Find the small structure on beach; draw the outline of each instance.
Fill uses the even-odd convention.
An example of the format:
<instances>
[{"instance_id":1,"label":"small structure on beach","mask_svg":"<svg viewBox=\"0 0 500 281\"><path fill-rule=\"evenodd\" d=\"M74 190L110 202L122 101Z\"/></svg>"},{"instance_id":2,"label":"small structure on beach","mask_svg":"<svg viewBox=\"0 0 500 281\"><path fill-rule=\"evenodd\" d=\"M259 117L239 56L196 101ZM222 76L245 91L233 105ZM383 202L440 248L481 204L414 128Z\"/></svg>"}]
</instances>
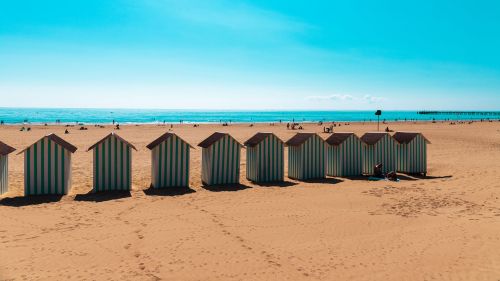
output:
<instances>
[{"instance_id":1,"label":"small structure on beach","mask_svg":"<svg viewBox=\"0 0 500 281\"><path fill-rule=\"evenodd\" d=\"M167 132L155 140L146 147L151 150L152 167L151 172L151 185L153 188L176 187L189 187L189 173L190 151L193 147L188 143L175 134Z\"/></svg>"},{"instance_id":2,"label":"small structure on beach","mask_svg":"<svg viewBox=\"0 0 500 281\"><path fill-rule=\"evenodd\" d=\"M397 171L412 174L416 174L420 173L425 175L427 172L427 145L431 142L420 133L416 132L396 132L393 136L397 143L396 157L397 161Z\"/></svg>"},{"instance_id":3,"label":"small structure on beach","mask_svg":"<svg viewBox=\"0 0 500 281\"><path fill-rule=\"evenodd\" d=\"M78 149L53 133L42 138L19 153L24 153L24 191L25 195L60 195L67 194L71 187L71 156Z\"/></svg>"},{"instance_id":4,"label":"small structure on beach","mask_svg":"<svg viewBox=\"0 0 500 281\"><path fill-rule=\"evenodd\" d=\"M102 191L121 190L125 191L131 189L132 175L132 170L131 166L132 160L132 149L137 150L134 145L125 140L113 132L108 135L90 147L87 151L93 150L93 191L96 192Z\"/></svg>"},{"instance_id":5,"label":"small structure on beach","mask_svg":"<svg viewBox=\"0 0 500 281\"><path fill-rule=\"evenodd\" d=\"M0 196L8 191L8 155L16 150L16 149L0 141Z\"/></svg>"},{"instance_id":6,"label":"small structure on beach","mask_svg":"<svg viewBox=\"0 0 500 281\"><path fill-rule=\"evenodd\" d=\"M357 176L362 175L363 170L362 153L362 142L357 135L351 132L341 132L337 133L334 133L325 140L328 145L327 154L327 175L336 177L351 176Z\"/></svg>"},{"instance_id":7,"label":"small structure on beach","mask_svg":"<svg viewBox=\"0 0 500 281\"><path fill-rule=\"evenodd\" d=\"M247 151L247 157L246 159L247 163L246 176L248 180L255 182L278 182L284 180L284 142L272 133L263 133L259 132L253 136L244 143Z\"/></svg>"},{"instance_id":8,"label":"small structure on beach","mask_svg":"<svg viewBox=\"0 0 500 281\"><path fill-rule=\"evenodd\" d=\"M214 185L235 184L239 183L240 171L240 154L242 145L240 143L227 133L216 132L200 143L198 146L202 147L202 182L206 185Z\"/></svg>"},{"instance_id":9,"label":"small structure on beach","mask_svg":"<svg viewBox=\"0 0 500 281\"><path fill-rule=\"evenodd\" d=\"M392 171L396 171L396 142L388 132L370 132L365 134L361 137L362 145L363 174L368 175L373 175L375 165L382 163L382 172L387 173Z\"/></svg>"},{"instance_id":10,"label":"small structure on beach","mask_svg":"<svg viewBox=\"0 0 500 281\"><path fill-rule=\"evenodd\" d=\"M325 151L326 147L326 143L320 136L315 133L298 133L286 142L289 151L288 158L288 177L293 179L302 180L325 178L326 176L326 155Z\"/></svg>"}]
</instances>

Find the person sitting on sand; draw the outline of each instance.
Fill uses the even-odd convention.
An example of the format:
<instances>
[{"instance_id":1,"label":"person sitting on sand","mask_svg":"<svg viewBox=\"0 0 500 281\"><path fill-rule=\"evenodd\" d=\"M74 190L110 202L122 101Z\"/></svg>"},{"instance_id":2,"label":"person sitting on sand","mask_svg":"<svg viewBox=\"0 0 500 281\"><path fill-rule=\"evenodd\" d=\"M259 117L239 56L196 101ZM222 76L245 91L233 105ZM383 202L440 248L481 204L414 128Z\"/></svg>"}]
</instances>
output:
<instances>
[{"instance_id":1,"label":"person sitting on sand","mask_svg":"<svg viewBox=\"0 0 500 281\"><path fill-rule=\"evenodd\" d=\"M376 164L374 168L374 177L380 178L384 178L384 175L382 171L383 164L381 163L377 164Z\"/></svg>"},{"instance_id":2,"label":"person sitting on sand","mask_svg":"<svg viewBox=\"0 0 500 281\"><path fill-rule=\"evenodd\" d=\"M388 180L393 181L397 181L398 179L397 180L397 176L396 172L392 171L388 173L386 177L387 177Z\"/></svg>"},{"instance_id":3,"label":"person sitting on sand","mask_svg":"<svg viewBox=\"0 0 500 281\"><path fill-rule=\"evenodd\" d=\"M65 134L69 134L69 131L66 129L64 133Z\"/></svg>"},{"instance_id":4,"label":"person sitting on sand","mask_svg":"<svg viewBox=\"0 0 500 281\"><path fill-rule=\"evenodd\" d=\"M119 124L116 124L116 125L115 129L118 130L120 130L120 128Z\"/></svg>"},{"instance_id":5,"label":"person sitting on sand","mask_svg":"<svg viewBox=\"0 0 500 281\"><path fill-rule=\"evenodd\" d=\"M19 130L21 131L25 131L25 127L24 126Z\"/></svg>"}]
</instances>

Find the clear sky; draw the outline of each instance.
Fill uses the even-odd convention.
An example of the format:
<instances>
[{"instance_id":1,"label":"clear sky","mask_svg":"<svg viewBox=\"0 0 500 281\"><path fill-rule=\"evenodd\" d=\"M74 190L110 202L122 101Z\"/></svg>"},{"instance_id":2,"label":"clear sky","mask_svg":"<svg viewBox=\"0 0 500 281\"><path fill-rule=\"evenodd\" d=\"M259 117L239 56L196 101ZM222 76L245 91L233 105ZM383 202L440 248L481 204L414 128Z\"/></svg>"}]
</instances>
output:
<instances>
[{"instance_id":1,"label":"clear sky","mask_svg":"<svg viewBox=\"0 0 500 281\"><path fill-rule=\"evenodd\" d=\"M242 1L233 0L13 0L0 2L0 94L2 107L90 107L232 109L319 109L343 110L356 109L437 109L500 110L500 0L422 0L418 1L384 0L317 1L269 0Z\"/></svg>"}]
</instances>

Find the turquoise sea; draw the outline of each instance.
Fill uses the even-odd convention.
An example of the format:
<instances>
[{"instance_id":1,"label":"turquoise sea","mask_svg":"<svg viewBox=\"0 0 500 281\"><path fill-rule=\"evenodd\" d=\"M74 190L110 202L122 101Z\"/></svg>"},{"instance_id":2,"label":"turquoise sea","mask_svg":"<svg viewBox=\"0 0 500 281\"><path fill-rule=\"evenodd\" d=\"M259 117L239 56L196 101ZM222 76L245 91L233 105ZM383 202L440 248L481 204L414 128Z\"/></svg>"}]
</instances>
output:
<instances>
[{"instance_id":1,"label":"turquoise sea","mask_svg":"<svg viewBox=\"0 0 500 281\"><path fill-rule=\"evenodd\" d=\"M148 123L178 123L182 121L186 123L207 123L230 122L236 123L265 122L315 122L322 121L327 122L332 121L353 122L376 121L375 111L274 111L270 110L266 111L194 110L170 110L148 109L81 109L69 108L65 109L57 108L0 108L0 120L7 124L33 123L31 124L56 123L56 119L63 123L107 124L115 121L121 124ZM383 111L380 120L392 121L397 120L458 120L500 119L500 112L492 115L472 114L419 114L415 111Z\"/></svg>"}]
</instances>

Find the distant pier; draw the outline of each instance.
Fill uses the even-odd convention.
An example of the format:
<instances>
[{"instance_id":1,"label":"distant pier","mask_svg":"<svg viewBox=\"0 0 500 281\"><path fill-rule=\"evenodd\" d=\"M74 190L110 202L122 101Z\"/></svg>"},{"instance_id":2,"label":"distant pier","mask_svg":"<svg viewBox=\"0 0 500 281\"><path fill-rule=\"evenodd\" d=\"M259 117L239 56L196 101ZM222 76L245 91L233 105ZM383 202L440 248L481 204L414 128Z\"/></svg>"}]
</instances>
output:
<instances>
[{"instance_id":1,"label":"distant pier","mask_svg":"<svg viewBox=\"0 0 500 281\"><path fill-rule=\"evenodd\" d=\"M465 115L484 116L500 116L500 111L419 111L416 113L424 115Z\"/></svg>"}]
</instances>

